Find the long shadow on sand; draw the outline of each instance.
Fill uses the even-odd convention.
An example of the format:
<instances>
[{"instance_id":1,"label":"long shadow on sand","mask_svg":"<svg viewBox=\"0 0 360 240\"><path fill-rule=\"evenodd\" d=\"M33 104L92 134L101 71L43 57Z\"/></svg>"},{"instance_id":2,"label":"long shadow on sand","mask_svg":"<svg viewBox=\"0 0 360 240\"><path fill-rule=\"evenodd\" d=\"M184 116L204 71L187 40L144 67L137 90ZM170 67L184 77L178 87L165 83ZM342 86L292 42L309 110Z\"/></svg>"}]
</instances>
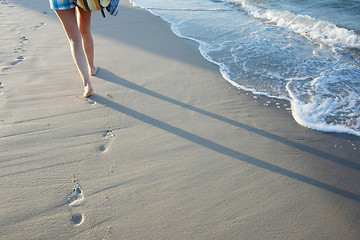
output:
<instances>
[{"instance_id":1,"label":"long shadow on sand","mask_svg":"<svg viewBox=\"0 0 360 240\"><path fill-rule=\"evenodd\" d=\"M327 160L344 166L355 170L360 171L360 164L345 159L325 152L305 145L299 143L283 137L265 131L231 119L210 112L193 106L179 101L155 92L127 80L119 77L111 72L105 69L101 69L97 75L97 77L106 81L111 82L116 84L142 93L153 97L173 104L198 113L211 118L224 122L257 134L263 137L265 137L276 141L289 146L309 153Z\"/></svg>"},{"instance_id":2,"label":"long shadow on sand","mask_svg":"<svg viewBox=\"0 0 360 240\"><path fill-rule=\"evenodd\" d=\"M360 201L360 195L353 193L319 181L291 171L275 165L242 153L204 138L171 125L117 103L99 95L95 94L92 98L96 102L114 110L146 123L206 148L211 150L258 167L267 170L280 174L311 185L353 200ZM118 77L110 72L103 69L103 74L99 73L97 77L143 93L177 105L202 114L237 126L266 137L285 143L285 144L318 154L325 154L322 152L318 152L310 148L275 135L226 118L200 109L159 94L123 79ZM350 165L343 159L338 159L335 161L346 165ZM351 164L355 166L359 169L359 166L354 163ZM334 156L327 156L333 158L334 160Z\"/></svg>"}]
</instances>

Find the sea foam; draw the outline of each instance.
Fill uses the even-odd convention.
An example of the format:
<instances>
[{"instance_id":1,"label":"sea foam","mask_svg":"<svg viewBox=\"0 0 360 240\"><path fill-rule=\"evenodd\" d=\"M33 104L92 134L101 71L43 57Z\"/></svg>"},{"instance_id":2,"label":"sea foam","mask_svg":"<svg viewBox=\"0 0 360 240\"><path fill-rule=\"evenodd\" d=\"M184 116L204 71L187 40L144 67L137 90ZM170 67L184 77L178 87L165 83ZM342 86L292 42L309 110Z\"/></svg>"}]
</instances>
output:
<instances>
[{"instance_id":1,"label":"sea foam","mask_svg":"<svg viewBox=\"0 0 360 240\"><path fill-rule=\"evenodd\" d=\"M354 31L339 27L332 23L325 21L316 19L307 15L297 15L288 11L280 11L272 9L265 9L252 5L246 0L229 0L228 2L234 3L242 7L247 13L255 18L263 20L285 29L290 30L305 37L317 42L344 47L355 48L360 49L360 38Z\"/></svg>"}]
</instances>

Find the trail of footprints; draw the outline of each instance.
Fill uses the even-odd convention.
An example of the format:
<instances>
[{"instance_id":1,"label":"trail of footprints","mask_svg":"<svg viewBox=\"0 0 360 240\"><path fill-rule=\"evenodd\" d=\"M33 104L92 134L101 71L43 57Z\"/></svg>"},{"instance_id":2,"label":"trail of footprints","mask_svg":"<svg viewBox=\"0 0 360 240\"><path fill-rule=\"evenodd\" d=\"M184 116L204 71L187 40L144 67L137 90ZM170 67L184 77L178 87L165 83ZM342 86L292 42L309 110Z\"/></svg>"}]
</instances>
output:
<instances>
[{"instance_id":1,"label":"trail of footprints","mask_svg":"<svg viewBox=\"0 0 360 240\"><path fill-rule=\"evenodd\" d=\"M75 226L79 226L84 222L85 218L84 214L78 211L85 199L83 191L78 180L74 174L72 180L74 185L73 188L72 192L68 195L67 202L68 205L70 209L71 215L71 221L74 225ZM108 129L103 136L106 140L106 143L102 145L99 149L102 152L107 152L115 137L115 135L112 130Z\"/></svg>"},{"instance_id":2,"label":"trail of footprints","mask_svg":"<svg viewBox=\"0 0 360 240\"><path fill-rule=\"evenodd\" d=\"M18 36L17 45L9 56L10 57L14 56L15 58L9 62L4 66L1 68L1 72L3 72L10 69L14 66L26 60L26 57L24 56L25 50L25 45L29 43L29 38L23 35L24 31L20 31L23 33L18 33L19 34ZM35 31L47 25L46 24L42 22L32 27L32 31ZM5 1L0 1L1 4L7 5L8 3ZM12 31L20 30L15 27L10 28L12 29ZM47 12L43 12L43 14L47 14ZM30 33L25 30L25 32ZM8 7L12 7L14 6L10 6Z\"/></svg>"},{"instance_id":3,"label":"trail of footprints","mask_svg":"<svg viewBox=\"0 0 360 240\"><path fill-rule=\"evenodd\" d=\"M83 191L78 180L74 174L72 180L74 185L72 191L69 195L67 201L67 203L70 209L71 215L71 221L74 225L75 226L79 226L84 222L85 218L84 214L78 211L79 208L83 203L85 199ZM115 139L115 135L112 130L108 129L103 136L106 140L106 143L101 146L100 146L99 150L102 152L106 152L108 151L110 146L114 140Z\"/></svg>"},{"instance_id":4,"label":"trail of footprints","mask_svg":"<svg viewBox=\"0 0 360 240\"><path fill-rule=\"evenodd\" d=\"M8 53L8 59L4 56L1 62L0 69L0 74L15 67L18 64L26 60L25 54L26 50L26 46L29 42L29 38L25 36L31 35L35 31L44 27L48 24L41 22L33 26L31 30L22 26L18 24L10 25L4 23L2 19L6 19L8 15L13 15L18 13L16 10L16 6L11 4L11 1L5 0L0 0L1 9L0 18L0 23L1 31L5 30L4 35L5 39L13 39L12 42L14 42L15 46L12 51ZM4 95L3 89L4 87L4 82L0 82L0 96ZM49 14L45 11L42 11L44 15Z\"/></svg>"},{"instance_id":5,"label":"trail of footprints","mask_svg":"<svg viewBox=\"0 0 360 240\"><path fill-rule=\"evenodd\" d=\"M79 226L83 223L85 218L83 213L79 213L78 211L78 207L82 204L84 200L84 196L83 192L79 183L79 181L73 174L73 180L74 186L72 191L68 198L67 202L71 212L71 221L75 226Z\"/></svg>"},{"instance_id":6,"label":"trail of footprints","mask_svg":"<svg viewBox=\"0 0 360 240\"><path fill-rule=\"evenodd\" d=\"M25 51L25 46L29 41L29 40L26 36L22 36L18 38L18 42L17 46L13 49L12 54L8 56L15 56L15 59L11 60L7 65L2 68L2 72L8 70L19 63L25 60L26 59L24 55Z\"/></svg>"}]
</instances>

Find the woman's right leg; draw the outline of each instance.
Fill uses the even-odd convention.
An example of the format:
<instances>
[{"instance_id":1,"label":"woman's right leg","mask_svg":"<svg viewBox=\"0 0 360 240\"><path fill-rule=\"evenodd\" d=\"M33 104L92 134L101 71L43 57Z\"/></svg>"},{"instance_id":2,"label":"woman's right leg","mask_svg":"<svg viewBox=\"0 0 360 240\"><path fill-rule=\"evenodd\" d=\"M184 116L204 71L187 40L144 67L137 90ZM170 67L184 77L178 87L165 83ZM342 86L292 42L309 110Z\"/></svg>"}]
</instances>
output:
<instances>
[{"instance_id":1,"label":"woman's right leg","mask_svg":"<svg viewBox=\"0 0 360 240\"><path fill-rule=\"evenodd\" d=\"M88 97L92 95L93 89L90 80L90 74L89 76L87 61L84 53L81 35L77 23L75 11L75 7L71 9L63 10L55 10L55 11L59 18L69 39L70 47L73 58L76 64L81 77L83 81L84 89L83 97Z\"/></svg>"}]
</instances>

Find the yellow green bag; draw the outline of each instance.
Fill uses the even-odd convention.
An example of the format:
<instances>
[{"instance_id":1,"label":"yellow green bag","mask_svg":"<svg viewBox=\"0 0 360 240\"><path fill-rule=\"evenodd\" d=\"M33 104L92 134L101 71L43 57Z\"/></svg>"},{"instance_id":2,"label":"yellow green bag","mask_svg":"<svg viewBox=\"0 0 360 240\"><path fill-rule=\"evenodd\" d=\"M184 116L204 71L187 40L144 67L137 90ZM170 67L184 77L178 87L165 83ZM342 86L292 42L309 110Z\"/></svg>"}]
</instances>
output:
<instances>
[{"instance_id":1,"label":"yellow green bag","mask_svg":"<svg viewBox=\"0 0 360 240\"><path fill-rule=\"evenodd\" d=\"M105 8L109 5L111 0L77 0L75 1L78 6L87 11L99 11Z\"/></svg>"}]
</instances>

